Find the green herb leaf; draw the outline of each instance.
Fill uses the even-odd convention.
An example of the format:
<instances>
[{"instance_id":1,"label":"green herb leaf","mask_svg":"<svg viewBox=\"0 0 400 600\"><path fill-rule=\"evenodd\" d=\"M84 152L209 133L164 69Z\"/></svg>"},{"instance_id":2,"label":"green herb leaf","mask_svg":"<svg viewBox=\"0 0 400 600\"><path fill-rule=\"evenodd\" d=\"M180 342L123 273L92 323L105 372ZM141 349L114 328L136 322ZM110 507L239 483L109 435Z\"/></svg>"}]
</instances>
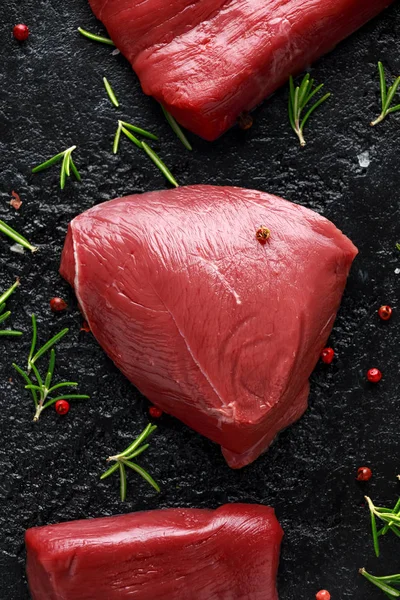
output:
<instances>
[{"instance_id":1,"label":"green herb leaf","mask_svg":"<svg viewBox=\"0 0 400 600\"><path fill-rule=\"evenodd\" d=\"M13 363L12 365L17 372L25 381L29 387L30 390L36 407L38 406L38 401L36 392L34 388L35 388L32 381L29 377L17 364Z\"/></svg>"},{"instance_id":2,"label":"green herb leaf","mask_svg":"<svg viewBox=\"0 0 400 600\"><path fill-rule=\"evenodd\" d=\"M192 147L186 136L182 130L180 126L171 114L166 110L162 104L160 105L165 116L167 121L171 127L174 132L185 147L190 151L192 151Z\"/></svg>"},{"instance_id":3,"label":"green herb leaf","mask_svg":"<svg viewBox=\"0 0 400 600\"><path fill-rule=\"evenodd\" d=\"M382 62L378 61L378 68L380 80L381 96L381 101L382 109L383 111L386 103L387 95L387 87L385 74L384 69Z\"/></svg>"},{"instance_id":4,"label":"green herb leaf","mask_svg":"<svg viewBox=\"0 0 400 600\"><path fill-rule=\"evenodd\" d=\"M78 30L83 36L93 41L94 41L110 45L111 46L115 46L114 42L109 38L108 38L94 34L80 27L79 26Z\"/></svg>"},{"instance_id":5,"label":"green herb leaf","mask_svg":"<svg viewBox=\"0 0 400 600\"><path fill-rule=\"evenodd\" d=\"M27 239L25 238L15 230L6 224L4 221L0 220L0 232L3 233L20 245L28 249L32 252L37 252L38 248L31 245Z\"/></svg>"},{"instance_id":6,"label":"green herb leaf","mask_svg":"<svg viewBox=\"0 0 400 600\"><path fill-rule=\"evenodd\" d=\"M119 469L119 463L117 462L104 473L100 476L100 479L103 480L110 476L111 475L117 470Z\"/></svg>"},{"instance_id":7,"label":"green herb leaf","mask_svg":"<svg viewBox=\"0 0 400 600\"><path fill-rule=\"evenodd\" d=\"M62 190L65 188L66 178L70 176L72 170L72 172L78 181L81 181L81 177L78 171L72 158L72 154L76 147L77 146L73 146L60 153L36 167L32 169L32 173L37 173L61 161L60 180L60 187Z\"/></svg>"},{"instance_id":8,"label":"green herb leaf","mask_svg":"<svg viewBox=\"0 0 400 600\"><path fill-rule=\"evenodd\" d=\"M397 105L391 108L390 106L398 89L400 85L400 77L397 77L394 83L388 89L384 68L382 62L378 61L378 67L380 83L381 97L382 111L378 118L371 122L371 126L374 126L383 121L387 116L389 114L396 112L400 110L400 104Z\"/></svg>"},{"instance_id":9,"label":"green herb leaf","mask_svg":"<svg viewBox=\"0 0 400 600\"><path fill-rule=\"evenodd\" d=\"M113 90L111 85L105 76L104 78L103 76L103 82L108 95L110 100L115 107L117 108L119 107L119 103Z\"/></svg>"},{"instance_id":10,"label":"green herb leaf","mask_svg":"<svg viewBox=\"0 0 400 600\"><path fill-rule=\"evenodd\" d=\"M50 395L50 393L52 393L58 389L60 389L64 387L74 387L78 386L78 383L76 382L62 382L55 385L48 390Z\"/></svg>"},{"instance_id":11,"label":"green herb leaf","mask_svg":"<svg viewBox=\"0 0 400 600\"><path fill-rule=\"evenodd\" d=\"M55 361L56 357L54 348L52 348L50 354L49 365L48 370L45 381L45 387L48 391L50 388L52 379L54 371L55 365Z\"/></svg>"},{"instance_id":12,"label":"green herb leaf","mask_svg":"<svg viewBox=\"0 0 400 600\"><path fill-rule=\"evenodd\" d=\"M145 445L126 456L124 457L128 460L132 460L131 459L136 457L143 453L143 452L149 448L150 444L145 444Z\"/></svg>"},{"instance_id":13,"label":"green herb leaf","mask_svg":"<svg viewBox=\"0 0 400 600\"><path fill-rule=\"evenodd\" d=\"M81 176L77 168L76 167L71 155L70 160L70 165L72 172L74 175L77 181L80 182L81 180Z\"/></svg>"},{"instance_id":14,"label":"green herb leaf","mask_svg":"<svg viewBox=\"0 0 400 600\"><path fill-rule=\"evenodd\" d=\"M10 317L11 313L11 311L6 311L6 312L0 315L0 323L4 322L6 320Z\"/></svg>"},{"instance_id":15,"label":"green herb leaf","mask_svg":"<svg viewBox=\"0 0 400 600\"><path fill-rule=\"evenodd\" d=\"M22 332L11 330L1 330L0 332L0 336L5 337L7 336L12 337L20 337L24 334Z\"/></svg>"},{"instance_id":16,"label":"green herb leaf","mask_svg":"<svg viewBox=\"0 0 400 600\"><path fill-rule=\"evenodd\" d=\"M130 462L128 459L121 459L121 462L139 474L158 492L160 492L160 489L158 485L154 480L149 474L149 473L135 463Z\"/></svg>"},{"instance_id":17,"label":"green herb leaf","mask_svg":"<svg viewBox=\"0 0 400 600\"><path fill-rule=\"evenodd\" d=\"M118 127L115 136L113 146L113 153L116 154L118 153L119 144L120 140L121 132L121 123L119 120L118 125Z\"/></svg>"},{"instance_id":18,"label":"green herb leaf","mask_svg":"<svg viewBox=\"0 0 400 600\"><path fill-rule=\"evenodd\" d=\"M138 148L143 149L143 143L130 132L125 127L121 126L121 130L127 138L131 140Z\"/></svg>"},{"instance_id":19,"label":"green herb leaf","mask_svg":"<svg viewBox=\"0 0 400 600\"><path fill-rule=\"evenodd\" d=\"M179 187L179 185L168 168L165 164L146 142L142 142L142 146L144 150L149 157L159 169L170 183L175 187Z\"/></svg>"},{"instance_id":20,"label":"green herb leaf","mask_svg":"<svg viewBox=\"0 0 400 600\"><path fill-rule=\"evenodd\" d=\"M37 166L32 169L32 173L34 174L46 169L62 160L64 156L64 152L61 152L53 157Z\"/></svg>"},{"instance_id":21,"label":"green herb leaf","mask_svg":"<svg viewBox=\"0 0 400 600\"><path fill-rule=\"evenodd\" d=\"M149 444L145 444L141 446L142 443L157 427L151 424L149 424L136 439L121 453L111 457L109 457L108 461L115 461L115 464L109 468L106 472L101 475L100 479L105 479L111 475L119 469L120 475L120 486L121 500L126 500L126 494L127 484L126 477L126 467L127 467L136 472L158 491L161 491L158 485L146 470L135 463L131 462L131 459L140 455L149 447Z\"/></svg>"},{"instance_id":22,"label":"green herb leaf","mask_svg":"<svg viewBox=\"0 0 400 600\"><path fill-rule=\"evenodd\" d=\"M28 369L36 348L37 338L37 326L36 317L33 313L31 316L32 326L32 338L30 350L28 358Z\"/></svg>"},{"instance_id":23,"label":"green herb leaf","mask_svg":"<svg viewBox=\"0 0 400 600\"><path fill-rule=\"evenodd\" d=\"M7 290L1 295L0 296L0 312L4 309L5 303L11 296L20 284L20 282L18 278L15 283Z\"/></svg>"},{"instance_id":24,"label":"green herb leaf","mask_svg":"<svg viewBox=\"0 0 400 600\"><path fill-rule=\"evenodd\" d=\"M137 134L152 140L157 141L158 137L150 132L137 126L131 124L123 121L118 121L120 122L118 123L126 129L133 131Z\"/></svg>"},{"instance_id":25,"label":"green herb leaf","mask_svg":"<svg viewBox=\"0 0 400 600\"><path fill-rule=\"evenodd\" d=\"M324 84L320 84L313 90L314 80L310 78L308 72L304 77L299 86L295 87L292 75L289 80L289 93L288 108L289 120L292 128L298 137L301 146L305 146L306 142L304 138L304 128L309 119L316 109L330 97L330 93L326 94L321 98L308 110L302 119L302 114L305 108L309 103L322 88Z\"/></svg>"},{"instance_id":26,"label":"green herb leaf","mask_svg":"<svg viewBox=\"0 0 400 600\"><path fill-rule=\"evenodd\" d=\"M152 432L156 430L157 426L153 426L150 422L147 427L143 431L134 441L133 443L128 446L125 450L118 455L119 458L126 457L138 448L142 443L142 442L146 440Z\"/></svg>"},{"instance_id":27,"label":"green herb leaf","mask_svg":"<svg viewBox=\"0 0 400 600\"><path fill-rule=\"evenodd\" d=\"M127 487L126 470L124 465L120 462L117 464L119 465L120 475L120 496L123 503L126 499Z\"/></svg>"},{"instance_id":28,"label":"green herb leaf","mask_svg":"<svg viewBox=\"0 0 400 600\"><path fill-rule=\"evenodd\" d=\"M32 365L44 354L61 339L68 333L69 330L70 329L66 328L54 336L40 348L29 362L31 366Z\"/></svg>"},{"instance_id":29,"label":"green herb leaf","mask_svg":"<svg viewBox=\"0 0 400 600\"><path fill-rule=\"evenodd\" d=\"M387 594L388 597L393 598L400 598L400 591L397 590L389 585L387 584L391 582L392 578L395 578L396 582L398 576L380 577L376 577L370 574L363 568L359 571L365 578Z\"/></svg>"}]
</instances>

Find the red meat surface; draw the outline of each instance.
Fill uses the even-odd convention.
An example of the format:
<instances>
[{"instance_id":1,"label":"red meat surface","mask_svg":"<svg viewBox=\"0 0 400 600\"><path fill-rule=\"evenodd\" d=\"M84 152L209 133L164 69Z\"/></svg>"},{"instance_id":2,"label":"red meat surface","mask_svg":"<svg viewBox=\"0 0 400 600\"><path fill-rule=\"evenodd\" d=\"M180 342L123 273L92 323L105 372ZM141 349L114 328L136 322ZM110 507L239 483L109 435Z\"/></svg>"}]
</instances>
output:
<instances>
[{"instance_id":1,"label":"red meat surface","mask_svg":"<svg viewBox=\"0 0 400 600\"><path fill-rule=\"evenodd\" d=\"M29 529L26 533L27 563L28 580L33 600L192 600L278 600L276 581L282 530L271 508L258 505L230 504L213 511L196 509L167 509L114 517L78 521Z\"/></svg>"},{"instance_id":2,"label":"red meat surface","mask_svg":"<svg viewBox=\"0 0 400 600\"><path fill-rule=\"evenodd\" d=\"M208 140L214 140L231 126L241 112L251 110L284 83L291 74L297 74L392 3L393 0L118 0L89 0L96 17L102 20L114 42L131 63L141 82L143 90L164 105L182 125Z\"/></svg>"},{"instance_id":3,"label":"red meat surface","mask_svg":"<svg viewBox=\"0 0 400 600\"><path fill-rule=\"evenodd\" d=\"M330 334L356 248L331 222L310 210L265 193L238 188L199 185L129 196L101 204L76 217L70 224L62 258L61 273L74 288L82 311L94 335L109 356L134 385L157 406L221 445L227 462L236 469L250 463L268 447L278 432L299 418L306 409L309 390L308 379ZM270 238L264 246L255 237L260 224L270 229Z\"/></svg>"}]
</instances>

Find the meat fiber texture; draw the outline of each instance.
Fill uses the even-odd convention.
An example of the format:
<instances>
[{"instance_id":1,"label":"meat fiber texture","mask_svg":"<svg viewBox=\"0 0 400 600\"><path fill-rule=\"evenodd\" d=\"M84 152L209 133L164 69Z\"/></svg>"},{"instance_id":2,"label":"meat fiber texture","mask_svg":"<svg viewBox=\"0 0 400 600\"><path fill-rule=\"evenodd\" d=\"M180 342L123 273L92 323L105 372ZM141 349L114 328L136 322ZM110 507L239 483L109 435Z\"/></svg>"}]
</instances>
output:
<instances>
[{"instance_id":1,"label":"meat fiber texture","mask_svg":"<svg viewBox=\"0 0 400 600\"><path fill-rule=\"evenodd\" d=\"M33 600L128 600L137 598L141 600L278 600L276 581L281 540L283 533L272 509L261 505L229 504L214 511L201 509L168 509L97 519L78 521L29 529L26 533L27 563L28 580Z\"/></svg>"},{"instance_id":2,"label":"meat fiber texture","mask_svg":"<svg viewBox=\"0 0 400 600\"><path fill-rule=\"evenodd\" d=\"M89 0L95 15L103 22L116 45L127 58L140 79L144 92L159 101L182 125L208 140L214 140L233 124L241 112L250 111L285 82L291 74L297 74L392 3L394 0L137 0Z\"/></svg>"},{"instance_id":3,"label":"meat fiber texture","mask_svg":"<svg viewBox=\"0 0 400 600\"><path fill-rule=\"evenodd\" d=\"M224 456L231 467L239 468L255 460L271 443L278 432L298 419L306 409L309 386L308 379L330 334L356 248L331 222L312 211L269 194L239 188L198 185L119 198L99 205L76 217L70 224L62 258L61 273L74 288L82 311L95 337L117 366L151 402L222 446ZM270 238L264 246L255 237L260 224L270 229Z\"/></svg>"}]
</instances>

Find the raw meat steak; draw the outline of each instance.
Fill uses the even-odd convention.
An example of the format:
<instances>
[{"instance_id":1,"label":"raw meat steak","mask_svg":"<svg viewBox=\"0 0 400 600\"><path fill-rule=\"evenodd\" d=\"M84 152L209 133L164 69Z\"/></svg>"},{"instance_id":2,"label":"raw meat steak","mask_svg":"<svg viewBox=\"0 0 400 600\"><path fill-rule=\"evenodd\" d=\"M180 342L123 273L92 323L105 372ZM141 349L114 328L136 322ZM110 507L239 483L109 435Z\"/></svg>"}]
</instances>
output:
<instances>
[{"instance_id":1,"label":"raw meat steak","mask_svg":"<svg viewBox=\"0 0 400 600\"><path fill-rule=\"evenodd\" d=\"M297 74L393 2L394 0L143 0L89 0L95 15L102 20L114 42L131 63L141 82L144 92L162 103L182 125L208 140L214 140L234 123L240 113L252 109L284 83L291 74Z\"/></svg>"},{"instance_id":2,"label":"raw meat steak","mask_svg":"<svg viewBox=\"0 0 400 600\"><path fill-rule=\"evenodd\" d=\"M72 522L30 529L26 533L28 579L33 600L157 600L278 600L275 581L283 532L271 508L258 505L230 504L216 510L176 509L160 510L121 516Z\"/></svg>"},{"instance_id":3,"label":"raw meat steak","mask_svg":"<svg viewBox=\"0 0 400 600\"><path fill-rule=\"evenodd\" d=\"M265 193L237 188L198 185L120 198L94 207L71 221L62 257L61 273L74 287L83 313L99 343L125 375L155 404L221 445L226 459L232 467L242 467L257 458L270 444L279 431L299 418L306 409L309 390L308 379L331 331L356 248L332 223L312 211ZM255 237L261 224L270 229L270 240L263 246Z\"/></svg>"}]
</instances>

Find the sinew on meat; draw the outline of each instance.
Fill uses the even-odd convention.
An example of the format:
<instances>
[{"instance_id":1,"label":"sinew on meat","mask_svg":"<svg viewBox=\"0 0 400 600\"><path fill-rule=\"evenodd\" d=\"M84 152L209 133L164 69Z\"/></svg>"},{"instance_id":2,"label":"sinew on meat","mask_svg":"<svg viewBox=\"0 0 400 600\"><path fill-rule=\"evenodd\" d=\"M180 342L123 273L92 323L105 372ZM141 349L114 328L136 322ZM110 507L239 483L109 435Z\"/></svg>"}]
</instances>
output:
<instances>
[{"instance_id":1,"label":"sinew on meat","mask_svg":"<svg viewBox=\"0 0 400 600\"><path fill-rule=\"evenodd\" d=\"M140 79L144 92L162 103L182 125L208 140L214 140L232 125L242 111L249 111L283 84L291 74L297 74L391 4L393 0L196 0L89 0L95 15L102 20L115 44L127 58Z\"/></svg>"},{"instance_id":2,"label":"sinew on meat","mask_svg":"<svg viewBox=\"0 0 400 600\"><path fill-rule=\"evenodd\" d=\"M27 563L28 580L33 600L128 600L135 598L142 600L277 600L276 579L281 541L283 533L272 509L261 505L229 504L214 511L198 509L171 509L137 513L114 517L84 520L29 529L26 533Z\"/></svg>"},{"instance_id":3,"label":"sinew on meat","mask_svg":"<svg viewBox=\"0 0 400 600\"><path fill-rule=\"evenodd\" d=\"M308 209L262 192L238 188L199 185L129 196L98 205L75 218L70 224L62 258L61 273L74 288L82 311L95 337L117 366L151 402L222 446L224 455L230 467L239 468L251 462L267 449L279 431L296 421L306 409L309 390L308 380L331 331L352 262L357 253L355 246L328 220ZM260 224L271 230L270 238L264 246L255 237Z\"/></svg>"}]
</instances>

